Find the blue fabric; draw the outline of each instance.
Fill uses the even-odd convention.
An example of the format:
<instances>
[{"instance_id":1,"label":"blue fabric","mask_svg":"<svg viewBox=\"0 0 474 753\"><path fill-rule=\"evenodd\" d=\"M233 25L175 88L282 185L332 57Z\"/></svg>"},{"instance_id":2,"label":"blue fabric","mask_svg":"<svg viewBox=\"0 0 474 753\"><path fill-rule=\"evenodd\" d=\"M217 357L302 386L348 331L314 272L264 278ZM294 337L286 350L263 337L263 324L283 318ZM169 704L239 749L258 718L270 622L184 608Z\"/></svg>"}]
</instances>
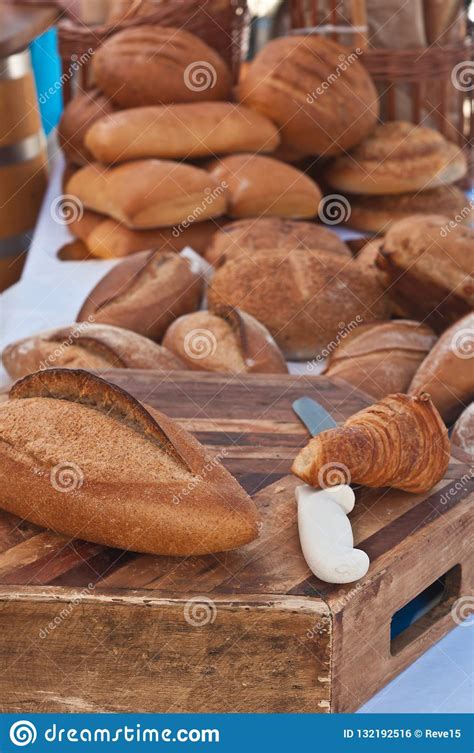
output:
<instances>
[{"instance_id":1,"label":"blue fabric","mask_svg":"<svg viewBox=\"0 0 474 753\"><path fill-rule=\"evenodd\" d=\"M62 71L60 58L58 52L56 28L51 28L33 42L30 47L40 109L43 126L46 134L55 128L60 118L63 108L61 80Z\"/></svg>"}]
</instances>

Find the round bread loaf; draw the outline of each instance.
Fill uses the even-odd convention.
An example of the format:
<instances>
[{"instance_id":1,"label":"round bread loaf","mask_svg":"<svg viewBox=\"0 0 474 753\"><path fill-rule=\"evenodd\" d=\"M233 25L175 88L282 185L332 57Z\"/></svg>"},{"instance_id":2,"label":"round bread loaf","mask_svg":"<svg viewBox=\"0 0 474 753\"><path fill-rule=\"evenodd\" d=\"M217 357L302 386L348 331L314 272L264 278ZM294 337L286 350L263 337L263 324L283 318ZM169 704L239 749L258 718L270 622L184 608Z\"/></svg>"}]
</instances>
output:
<instances>
[{"instance_id":1,"label":"round bread loaf","mask_svg":"<svg viewBox=\"0 0 474 753\"><path fill-rule=\"evenodd\" d=\"M59 367L90 369L129 368L167 370L186 369L185 365L171 352L148 339L128 330L106 325L83 322L43 332L10 344L3 350L2 359L5 369L12 378L18 379L30 373L48 368Z\"/></svg>"},{"instance_id":2,"label":"round bread loaf","mask_svg":"<svg viewBox=\"0 0 474 753\"><path fill-rule=\"evenodd\" d=\"M372 277L364 275L354 262L329 252L316 252L300 249L290 252L283 250L256 251L252 257L237 258L229 261L216 271L208 291L209 306L212 311L221 305L230 305L250 313L267 327L287 358L298 360L315 357L330 345L352 322L359 323L386 318L388 310L386 300L378 284Z\"/></svg>"},{"instance_id":3,"label":"round bread loaf","mask_svg":"<svg viewBox=\"0 0 474 753\"><path fill-rule=\"evenodd\" d=\"M470 455L474 457L474 403L471 403L463 412L458 419L453 429L451 437L452 443Z\"/></svg>"},{"instance_id":4,"label":"round bread loaf","mask_svg":"<svg viewBox=\"0 0 474 753\"><path fill-rule=\"evenodd\" d=\"M336 154L352 147L360 141L374 128L379 112L378 97L369 73L357 59L357 55L331 40L315 35L306 37L292 36L273 40L260 51L251 64L239 88L239 100L271 118L279 127L283 143L305 154Z\"/></svg>"},{"instance_id":5,"label":"round bread loaf","mask_svg":"<svg viewBox=\"0 0 474 753\"><path fill-rule=\"evenodd\" d=\"M263 215L294 218L310 218L316 216L322 195L318 186L310 177L293 166L267 156L247 154L239 154L222 158L209 167L209 171L218 183L227 187L227 214L234 218L258 217Z\"/></svg>"},{"instance_id":6,"label":"round bread loaf","mask_svg":"<svg viewBox=\"0 0 474 753\"><path fill-rule=\"evenodd\" d=\"M86 164L94 159L84 143L85 136L90 127L98 120L106 115L111 114L115 109L109 98L96 89L88 92L81 93L72 98L65 108L58 126L58 139L62 150L70 162L79 165Z\"/></svg>"},{"instance_id":7,"label":"round bread loaf","mask_svg":"<svg viewBox=\"0 0 474 753\"><path fill-rule=\"evenodd\" d=\"M188 261L176 253L139 252L119 263L107 274L103 277L91 292L84 303L77 317L78 322L89 321L108 324L128 329L157 341L161 339L167 328L177 317L195 310L199 307L203 290L203 282L198 272L192 269Z\"/></svg>"},{"instance_id":8,"label":"round bread loaf","mask_svg":"<svg viewBox=\"0 0 474 753\"><path fill-rule=\"evenodd\" d=\"M411 320L397 320L357 326L343 336L336 348L331 353L324 373L328 376L338 377L378 399L393 393L406 392L417 369L436 341L435 333L427 326Z\"/></svg>"},{"instance_id":9,"label":"round bread loaf","mask_svg":"<svg viewBox=\"0 0 474 753\"><path fill-rule=\"evenodd\" d=\"M266 328L252 316L240 310L227 307L222 307L214 312L200 311L180 317L168 329L163 340L163 345L179 357L189 369L229 373L287 373L288 369L282 354L274 340Z\"/></svg>"},{"instance_id":10,"label":"round bread loaf","mask_svg":"<svg viewBox=\"0 0 474 753\"><path fill-rule=\"evenodd\" d=\"M440 213L448 217L455 222L469 222L473 214L473 209L464 192L455 185L446 185L420 192L403 194L358 196L352 195L347 197L350 203L351 211L347 221L351 228L366 232L373 232L379 234L385 234L395 221L417 214L433 214Z\"/></svg>"},{"instance_id":11,"label":"round bread loaf","mask_svg":"<svg viewBox=\"0 0 474 753\"><path fill-rule=\"evenodd\" d=\"M142 25L124 30L110 37L96 52L93 59L93 70L95 79L100 89L116 103L123 108L184 102L197 102L229 99L232 81L229 69L218 53L194 35L181 29L160 27L155 25Z\"/></svg>"},{"instance_id":12,"label":"round bread loaf","mask_svg":"<svg viewBox=\"0 0 474 753\"><path fill-rule=\"evenodd\" d=\"M301 248L328 251L351 258L351 253L346 245L337 234L321 225L308 222L277 218L253 218L228 223L214 233L212 240L206 249L204 255L207 261L214 266L221 266L225 261L242 256L252 256L254 251L272 249L284 249L291 250Z\"/></svg>"},{"instance_id":13,"label":"round bread loaf","mask_svg":"<svg viewBox=\"0 0 474 753\"><path fill-rule=\"evenodd\" d=\"M356 194L395 194L418 191L452 183L463 177L467 170L466 159L461 149L454 144L449 142L439 133L433 129L402 121L394 121L380 125L348 154L337 158L326 168L325 177L329 184L340 191Z\"/></svg>"}]
</instances>

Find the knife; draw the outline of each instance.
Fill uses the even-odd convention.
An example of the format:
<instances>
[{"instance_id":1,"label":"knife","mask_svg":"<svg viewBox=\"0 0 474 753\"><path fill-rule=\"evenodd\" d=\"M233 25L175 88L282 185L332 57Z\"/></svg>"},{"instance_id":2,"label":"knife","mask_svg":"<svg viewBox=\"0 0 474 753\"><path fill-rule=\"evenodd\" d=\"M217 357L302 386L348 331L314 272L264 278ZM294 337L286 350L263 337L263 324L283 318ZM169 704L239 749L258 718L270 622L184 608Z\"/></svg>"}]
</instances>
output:
<instances>
[{"instance_id":1,"label":"knife","mask_svg":"<svg viewBox=\"0 0 474 753\"><path fill-rule=\"evenodd\" d=\"M324 431L337 427L337 423L323 406L311 398L307 397L301 397L293 402L292 407L294 411L313 437Z\"/></svg>"}]
</instances>

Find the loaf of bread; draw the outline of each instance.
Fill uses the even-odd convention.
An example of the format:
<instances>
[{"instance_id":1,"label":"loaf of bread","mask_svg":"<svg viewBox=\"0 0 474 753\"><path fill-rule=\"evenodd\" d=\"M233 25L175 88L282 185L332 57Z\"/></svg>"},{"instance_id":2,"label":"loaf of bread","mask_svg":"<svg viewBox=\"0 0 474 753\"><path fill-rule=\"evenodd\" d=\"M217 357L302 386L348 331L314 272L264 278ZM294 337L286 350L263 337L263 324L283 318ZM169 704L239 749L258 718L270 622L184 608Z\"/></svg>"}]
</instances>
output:
<instances>
[{"instance_id":1,"label":"loaf of bread","mask_svg":"<svg viewBox=\"0 0 474 753\"><path fill-rule=\"evenodd\" d=\"M83 165L94 160L84 143L85 135L92 124L102 117L112 113L115 108L107 97L96 89L81 93L72 98L65 106L58 128L58 139L62 150L70 162L79 165Z\"/></svg>"},{"instance_id":2,"label":"loaf of bread","mask_svg":"<svg viewBox=\"0 0 474 753\"><path fill-rule=\"evenodd\" d=\"M429 394L445 422L449 424L457 418L467 405L474 400L474 312L470 312L443 333L436 344L421 364L414 377L409 388L409 394L416 395L424 393Z\"/></svg>"},{"instance_id":3,"label":"loaf of bread","mask_svg":"<svg viewBox=\"0 0 474 753\"><path fill-rule=\"evenodd\" d=\"M7 373L14 379L18 379L31 373L49 368L57 367L94 370L116 368L154 369L167 371L185 369L185 364L169 350L129 330L107 325L83 322L46 331L9 344L3 351L2 360Z\"/></svg>"},{"instance_id":4,"label":"loaf of bread","mask_svg":"<svg viewBox=\"0 0 474 753\"><path fill-rule=\"evenodd\" d=\"M208 166L210 173L219 184L228 186L227 198L228 206L227 212L229 216L237 218L268 216L299 218L310 218L316 216L322 195L318 186L311 178L295 167L269 157L260 155L243 154L225 157Z\"/></svg>"},{"instance_id":5,"label":"loaf of bread","mask_svg":"<svg viewBox=\"0 0 474 753\"><path fill-rule=\"evenodd\" d=\"M274 121L279 126L282 143L306 154L336 154L351 148L371 132L376 123L379 111L378 96L369 74L353 52L330 40L317 35L303 37L291 36L274 39L259 52L251 64L239 87L239 98L242 103L254 108Z\"/></svg>"},{"instance_id":6,"label":"loaf of bread","mask_svg":"<svg viewBox=\"0 0 474 753\"><path fill-rule=\"evenodd\" d=\"M253 317L242 311L228 307L223 307L214 312L200 311L180 317L168 329L163 340L163 345L178 356L190 369L237 374L250 373L287 373L288 369L282 354L268 330Z\"/></svg>"},{"instance_id":7,"label":"loaf of bread","mask_svg":"<svg viewBox=\"0 0 474 753\"><path fill-rule=\"evenodd\" d=\"M68 225L69 232L82 240L89 256L108 259L124 257L137 252L150 249L157 251L179 251L188 246L198 253L203 253L208 246L215 233L218 226L215 221L193 222L185 225L181 228L164 227L145 230L132 230L120 223L103 215L85 210L79 218Z\"/></svg>"},{"instance_id":8,"label":"loaf of bread","mask_svg":"<svg viewBox=\"0 0 474 753\"><path fill-rule=\"evenodd\" d=\"M211 281L207 294L211 311L220 305L229 305L244 310L266 326L287 358L299 360L315 357L329 347L352 322L359 323L387 318L387 303L377 284L369 277L365 277L355 263L330 252L314 252L303 249L295 249L290 253L286 250L256 251L252 257L243 257L230 260L217 270Z\"/></svg>"},{"instance_id":9,"label":"loaf of bread","mask_svg":"<svg viewBox=\"0 0 474 753\"><path fill-rule=\"evenodd\" d=\"M280 142L276 126L266 117L246 107L226 102L208 102L134 108L108 115L98 120L89 130L86 137L86 146L98 161L112 163L144 158L181 159L192 159L233 152L272 152Z\"/></svg>"},{"instance_id":10,"label":"loaf of bread","mask_svg":"<svg viewBox=\"0 0 474 753\"><path fill-rule=\"evenodd\" d=\"M349 196L351 210L348 222L351 228L364 232L372 232L383 235L397 221L416 214L430 215L438 213L447 216L452 222L469 223L473 214L472 207L464 192L455 185L447 185L416 193L370 196L359 196L353 195Z\"/></svg>"},{"instance_id":11,"label":"loaf of bread","mask_svg":"<svg viewBox=\"0 0 474 753\"><path fill-rule=\"evenodd\" d=\"M200 221L224 214L226 209L226 188L218 183L208 172L188 164L149 159L136 161L109 168L96 164L87 166L73 175L67 186L67 193L76 196L85 208L108 216L132 229L145 229L184 224L195 221Z\"/></svg>"},{"instance_id":12,"label":"loaf of bread","mask_svg":"<svg viewBox=\"0 0 474 753\"><path fill-rule=\"evenodd\" d=\"M94 260L94 256L93 256L84 242L80 239L76 239L71 242L69 242L60 247L56 254L58 259L61 261L81 261Z\"/></svg>"},{"instance_id":13,"label":"loaf of bread","mask_svg":"<svg viewBox=\"0 0 474 753\"><path fill-rule=\"evenodd\" d=\"M443 331L448 325L474 308L474 231L463 225L451 223L448 217L426 215L410 217L395 223L386 234L376 264L385 273L390 289L390 297L406 316L426 322L438 332Z\"/></svg>"},{"instance_id":14,"label":"loaf of bread","mask_svg":"<svg viewBox=\"0 0 474 753\"><path fill-rule=\"evenodd\" d=\"M470 403L470 405L465 409L456 422L451 436L451 440L453 444L461 449L469 455L474 456L474 403Z\"/></svg>"},{"instance_id":15,"label":"loaf of bread","mask_svg":"<svg viewBox=\"0 0 474 753\"><path fill-rule=\"evenodd\" d=\"M203 281L197 271L193 270L187 260L175 253L138 252L122 261L103 277L91 292L84 303L77 317L78 322L86 321L122 327L157 341L161 339L169 325L179 316L194 311L199 307L203 291Z\"/></svg>"},{"instance_id":16,"label":"loaf of bread","mask_svg":"<svg viewBox=\"0 0 474 753\"><path fill-rule=\"evenodd\" d=\"M307 249L329 251L351 259L351 253L346 245L337 234L321 225L309 222L269 217L239 220L228 223L214 233L211 241L205 250L204 255L207 261L215 267L221 266L225 261L243 255L251 256L255 250L270 249Z\"/></svg>"},{"instance_id":17,"label":"loaf of bread","mask_svg":"<svg viewBox=\"0 0 474 753\"><path fill-rule=\"evenodd\" d=\"M8 401L0 405L0 472L1 506L9 512L69 537L79 537L99 544L141 552L173 556L194 555L233 549L257 537L257 514L254 504L237 482L188 432L167 416L142 404L125 391L85 371L68 369L50 369L27 376L11 389Z\"/></svg>"},{"instance_id":18,"label":"loaf of bread","mask_svg":"<svg viewBox=\"0 0 474 753\"><path fill-rule=\"evenodd\" d=\"M438 132L429 128L402 121L394 121L381 124L348 154L338 157L330 163L325 172L325 178L330 185L340 191L356 194L397 194L425 190L452 183L462 178L467 170L466 159L461 149L454 144L449 142Z\"/></svg>"},{"instance_id":19,"label":"loaf of bread","mask_svg":"<svg viewBox=\"0 0 474 753\"><path fill-rule=\"evenodd\" d=\"M330 353L325 372L327 376L340 378L377 399L384 397L394 392L406 392L416 371L436 341L436 336L430 328L418 322L407 320L379 322L357 326L348 333L344 333L336 348Z\"/></svg>"},{"instance_id":20,"label":"loaf of bread","mask_svg":"<svg viewBox=\"0 0 474 753\"><path fill-rule=\"evenodd\" d=\"M119 32L108 38L94 54L93 63L93 72L97 86L121 108L185 102L200 102L229 99L232 81L229 69L218 53L196 36L181 29L160 27L155 25L140 25Z\"/></svg>"}]
</instances>

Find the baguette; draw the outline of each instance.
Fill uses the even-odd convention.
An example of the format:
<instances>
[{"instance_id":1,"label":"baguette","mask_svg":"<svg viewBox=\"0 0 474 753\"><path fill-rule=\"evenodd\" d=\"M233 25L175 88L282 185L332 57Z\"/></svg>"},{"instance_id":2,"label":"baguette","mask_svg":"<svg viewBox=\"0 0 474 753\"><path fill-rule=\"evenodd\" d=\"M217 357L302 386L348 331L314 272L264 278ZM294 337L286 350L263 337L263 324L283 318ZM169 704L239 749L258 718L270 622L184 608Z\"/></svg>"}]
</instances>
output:
<instances>
[{"instance_id":1,"label":"baguette","mask_svg":"<svg viewBox=\"0 0 474 753\"><path fill-rule=\"evenodd\" d=\"M86 321L113 325L128 329L157 341L161 339L167 328L177 317L195 310L199 307L203 291L203 281L199 274L192 269L188 261L173 252L158 253L150 252L140 252L129 257L115 266L93 289L82 306L77 317L78 322Z\"/></svg>"},{"instance_id":2,"label":"baguette","mask_svg":"<svg viewBox=\"0 0 474 753\"><path fill-rule=\"evenodd\" d=\"M113 163L145 158L178 159L192 159L232 152L272 152L279 142L277 129L270 120L248 108L225 102L209 102L137 108L127 110L99 119L88 131L85 141L87 147L98 162Z\"/></svg>"},{"instance_id":3,"label":"baguette","mask_svg":"<svg viewBox=\"0 0 474 753\"><path fill-rule=\"evenodd\" d=\"M165 415L140 403L125 391L83 370L51 369L30 375L14 385L6 402L0 406L0 505L8 512L69 537L79 537L100 544L139 552L176 556L188 556L232 549L257 537L257 514L252 501L235 480L190 434Z\"/></svg>"},{"instance_id":4,"label":"baguette","mask_svg":"<svg viewBox=\"0 0 474 753\"><path fill-rule=\"evenodd\" d=\"M93 324L84 322L50 330L9 344L3 351L2 360L7 373L14 379L18 379L30 373L48 368L59 367L90 369L129 368L165 370L177 370L186 368L185 363L167 349L131 331L103 324Z\"/></svg>"}]
</instances>

